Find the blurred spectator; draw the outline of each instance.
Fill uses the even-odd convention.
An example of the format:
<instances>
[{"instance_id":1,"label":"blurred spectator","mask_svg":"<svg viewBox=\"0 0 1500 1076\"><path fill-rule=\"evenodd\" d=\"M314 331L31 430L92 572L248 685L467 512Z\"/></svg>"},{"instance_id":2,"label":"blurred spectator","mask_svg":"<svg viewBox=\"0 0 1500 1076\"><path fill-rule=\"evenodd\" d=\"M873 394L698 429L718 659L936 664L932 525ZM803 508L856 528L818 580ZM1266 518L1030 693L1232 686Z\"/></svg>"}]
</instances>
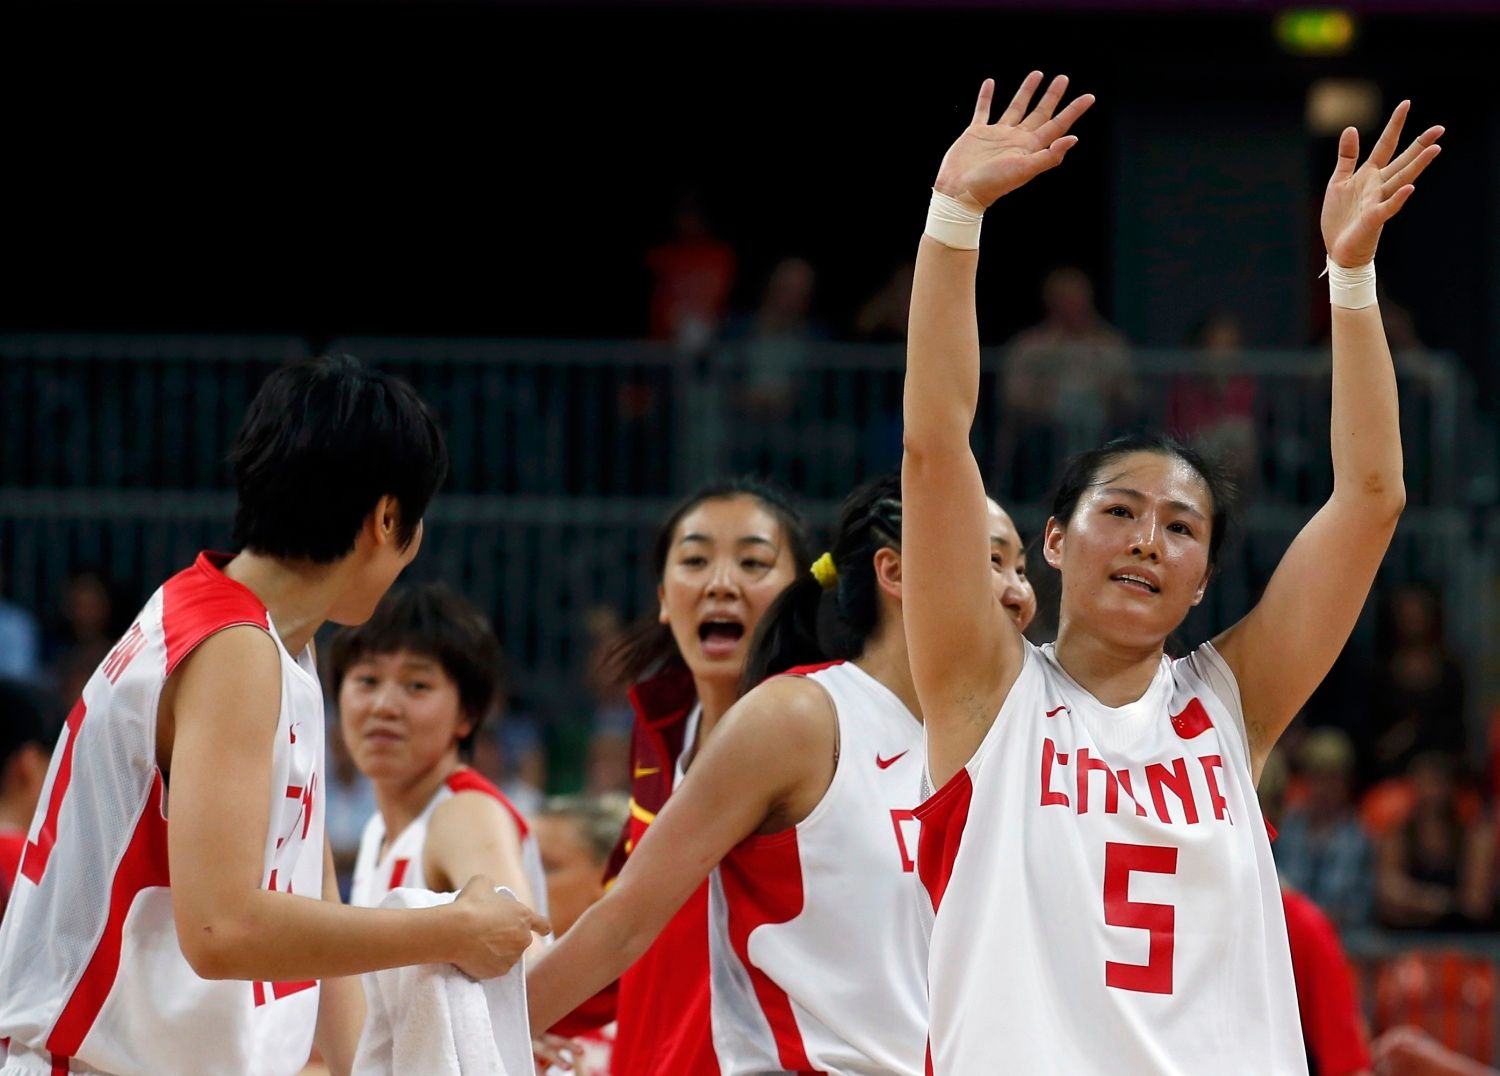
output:
<instances>
[{"instance_id":1,"label":"blurred spectator","mask_svg":"<svg viewBox=\"0 0 1500 1076\"><path fill-rule=\"evenodd\" d=\"M100 571L90 567L73 572L65 582L57 621L46 643L47 662L51 678L60 697L69 703L81 696L83 687L98 665L104 660L123 628L118 622L117 604L113 583Z\"/></svg>"},{"instance_id":2,"label":"blurred spectator","mask_svg":"<svg viewBox=\"0 0 1500 1076\"><path fill-rule=\"evenodd\" d=\"M40 672L40 630L35 616L25 609L4 599L4 577L0 573L0 677L30 681L37 679Z\"/></svg>"},{"instance_id":3,"label":"blurred spectator","mask_svg":"<svg viewBox=\"0 0 1500 1076\"><path fill-rule=\"evenodd\" d=\"M609 656L618 644L625 627L618 612L612 606L596 605L585 611L584 621L589 647L589 655L586 679L592 704L591 733L586 766L585 787L589 793L628 792L630 785L629 762L631 737L634 726L634 713L628 702L625 686L610 674Z\"/></svg>"},{"instance_id":4,"label":"blurred spectator","mask_svg":"<svg viewBox=\"0 0 1500 1076\"><path fill-rule=\"evenodd\" d=\"M810 263L799 257L787 257L776 264L769 277L759 305L755 312L735 327L736 355L742 364L744 380L740 402L750 417L764 422L788 418L794 408L797 377L807 362L810 342L828 335L812 319L812 303L816 287L816 272Z\"/></svg>"},{"instance_id":5,"label":"blurred spectator","mask_svg":"<svg viewBox=\"0 0 1500 1076\"><path fill-rule=\"evenodd\" d=\"M1009 482L1009 496L1019 500L1035 499L1049 487L1062 460L1097 444L1132 420L1138 394L1126 340L1096 311L1093 284L1081 270L1069 266L1050 272L1043 284L1044 317L1040 323L1019 333L1009 344L1002 382L1002 414L998 450L1001 473Z\"/></svg>"},{"instance_id":6,"label":"blurred spectator","mask_svg":"<svg viewBox=\"0 0 1500 1076\"><path fill-rule=\"evenodd\" d=\"M1201 372L1175 378L1168 399L1167 428L1198 443L1228 471L1242 490L1251 484L1258 457L1254 416L1256 389L1254 378L1242 372L1243 335L1239 318L1224 309L1211 312L1192 335L1190 345L1200 352Z\"/></svg>"},{"instance_id":7,"label":"blurred spectator","mask_svg":"<svg viewBox=\"0 0 1500 1076\"><path fill-rule=\"evenodd\" d=\"M48 712L47 701L36 687L12 679L0 679L0 911L2 915L17 873L31 823L44 785L57 732Z\"/></svg>"},{"instance_id":8,"label":"blurred spectator","mask_svg":"<svg viewBox=\"0 0 1500 1076\"><path fill-rule=\"evenodd\" d=\"M628 797L615 794L603 796L568 796L548 798L534 817L535 832L546 877L549 915L556 937L561 937L604 892L604 869L628 818ZM614 986L609 987L582 1005L554 1029L557 1033L577 1039L585 1048L575 1071L576 1076L601 1076L608 1071L613 1042Z\"/></svg>"},{"instance_id":9,"label":"blurred spectator","mask_svg":"<svg viewBox=\"0 0 1500 1076\"><path fill-rule=\"evenodd\" d=\"M530 817L539 807L545 794L547 758L540 720L532 714L515 711L503 700L474 739L472 767L499 787L522 814Z\"/></svg>"},{"instance_id":10,"label":"blurred spectator","mask_svg":"<svg viewBox=\"0 0 1500 1076\"><path fill-rule=\"evenodd\" d=\"M1442 608L1436 588L1421 584L1406 584L1392 589L1383 605L1377 631L1377 662L1371 678L1373 776L1386 777L1404 772L1415 757L1429 751L1441 751L1457 759L1466 758L1465 685L1462 668L1445 646Z\"/></svg>"},{"instance_id":11,"label":"blurred spectator","mask_svg":"<svg viewBox=\"0 0 1500 1076\"><path fill-rule=\"evenodd\" d=\"M1303 795L1278 824L1278 838L1272 847L1281 879L1310 898L1341 929L1367 924L1372 910L1374 890L1373 848L1359 821L1352 800L1355 765L1354 749L1347 736L1334 728L1313 729L1304 737L1296 758Z\"/></svg>"},{"instance_id":12,"label":"blurred spectator","mask_svg":"<svg viewBox=\"0 0 1500 1076\"><path fill-rule=\"evenodd\" d=\"M883 285L862 306L855 317L854 334L857 339L881 343L904 342L906 338L915 267L914 262L908 261L898 266Z\"/></svg>"},{"instance_id":13,"label":"blurred spectator","mask_svg":"<svg viewBox=\"0 0 1500 1076\"><path fill-rule=\"evenodd\" d=\"M653 339L673 341L684 355L698 354L716 337L725 315L727 302L735 279L737 260L733 247L712 235L698 201L689 195L681 201L675 218L673 239L650 250L645 261L653 279L650 307L650 334Z\"/></svg>"},{"instance_id":14,"label":"blurred spectator","mask_svg":"<svg viewBox=\"0 0 1500 1076\"><path fill-rule=\"evenodd\" d=\"M348 901L354 868L365 825L378 809L374 793L373 783L360 772L342 735L335 706L331 709L325 739L329 778L325 795L325 828L331 848L341 896Z\"/></svg>"},{"instance_id":15,"label":"blurred spectator","mask_svg":"<svg viewBox=\"0 0 1500 1076\"><path fill-rule=\"evenodd\" d=\"M1500 1071L1465 1057L1449 1049L1425 1031L1411 1026L1397 1026L1379 1036L1372 1048L1376 1076L1500 1076Z\"/></svg>"},{"instance_id":16,"label":"blurred spectator","mask_svg":"<svg viewBox=\"0 0 1500 1076\"><path fill-rule=\"evenodd\" d=\"M1429 930L1465 930L1487 925L1491 919L1494 847L1489 819L1481 817L1467 824L1461 811L1453 759L1432 751L1413 760L1409 772L1413 797L1412 808L1404 823L1382 839L1378 850L1377 915L1383 926Z\"/></svg>"},{"instance_id":17,"label":"blurred spectator","mask_svg":"<svg viewBox=\"0 0 1500 1076\"><path fill-rule=\"evenodd\" d=\"M1312 900L1289 885L1283 871L1282 896L1299 1011L1311 1076L1354 1076L1371 1071L1367 1031L1356 997L1353 969L1343 949L1337 929ZM1283 826L1288 773L1281 749L1273 750L1264 764L1257 791L1267 823L1275 829ZM1273 839L1273 850L1278 851L1284 831Z\"/></svg>"}]
</instances>

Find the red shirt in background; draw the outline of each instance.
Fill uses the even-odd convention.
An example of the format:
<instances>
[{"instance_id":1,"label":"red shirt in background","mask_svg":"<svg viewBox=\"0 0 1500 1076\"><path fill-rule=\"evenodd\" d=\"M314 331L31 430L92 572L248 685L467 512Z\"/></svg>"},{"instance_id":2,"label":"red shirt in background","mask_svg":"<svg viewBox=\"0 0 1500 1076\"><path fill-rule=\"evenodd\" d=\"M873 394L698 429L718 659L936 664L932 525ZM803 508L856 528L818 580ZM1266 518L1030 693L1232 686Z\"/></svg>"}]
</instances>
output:
<instances>
[{"instance_id":1,"label":"red shirt in background","mask_svg":"<svg viewBox=\"0 0 1500 1076\"><path fill-rule=\"evenodd\" d=\"M1348 1076L1373 1069L1365 1027L1356 999L1351 968L1333 925L1309 898L1284 887L1282 892L1297 996L1306 1047L1318 1076Z\"/></svg>"}]
</instances>

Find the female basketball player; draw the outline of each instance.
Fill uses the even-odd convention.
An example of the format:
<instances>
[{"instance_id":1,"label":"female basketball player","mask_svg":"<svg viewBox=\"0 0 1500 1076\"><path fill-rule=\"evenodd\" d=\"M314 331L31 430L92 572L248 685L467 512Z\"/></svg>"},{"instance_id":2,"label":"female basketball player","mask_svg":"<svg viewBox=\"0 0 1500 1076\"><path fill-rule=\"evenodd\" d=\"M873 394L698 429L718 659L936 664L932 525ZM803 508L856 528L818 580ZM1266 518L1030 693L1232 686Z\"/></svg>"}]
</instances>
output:
<instances>
[{"instance_id":1,"label":"female basketball player","mask_svg":"<svg viewBox=\"0 0 1500 1076\"><path fill-rule=\"evenodd\" d=\"M546 915L546 891L539 850L523 817L498 788L464 763L496 696L500 657L499 642L481 613L442 584L423 584L387 595L366 624L339 632L330 647L330 675L337 692L342 735L357 766L374 784L378 809L365 828L355 869L351 904L374 907L397 885L451 892L479 873L512 890L520 900Z\"/></svg>"},{"instance_id":2,"label":"female basketball player","mask_svg":"<svg viewBox=\"0 0 1500 1076\"><path fill-rule=\"evenodd\" d=\"M980 213L1060 160L1076 141L1067 131L1093 101L1083 95L1054 116L1067 84L1059 77L1028 112L1042 75L1032 73L997 123L988 122L993 82L984 83L971 124L943 158L916 273L905 398L906 620L914 680L927 722L928 766L942 789L923 806L919 872L936 911L930 959L932 1061L938 1074L990 1071L999 1056L1013 1071L1033 1073L1305 1073L1277 879L1253 788L1260 764L1346 642L1404 505L1395 380L1374 297L1372 261L1382 227L1411 196L1411 183L1437 154L1438 127L1395 156L1407 104L1400 104L1366 164L1357 168L1357 133L1345 130L1321 215L1333 291L1333 494L1288 550L1258 605L1242 621L1180 661L1164 657L1163 642L1204 594L1225 527L1224 489L1200 458L1164 439L1140 438L1105 445L1069 467L1044 534L1044 555L1061 573L1060 627L1056 645L1031 647L982 583L977 563L988 536L983 487L968 443L980 376L974 292Z\"/></svg>"},{"instance_id":3,"label":"female basketball player","mask_svg":"<svg viewBox=\"0 0 1500 1076\"><path fill-rule=\"evenodd\" d=\"M620 679L636 683L629 694L636 713L631 752L632 778L630 817L606 876L614 878L737 698L752 634L767 607L808 565L807 538L801 517L778 491L753 480L741 478L704 487L674 509L658 533L652 554L658 578L659 614L636 626L615 656ZM616 1011L617 1033L611 1071L629 1076L704 1076L717 1071L709 1019L707 890L700 885L644 954L620 979ZM581 1028L570 1022L569 1034ZM564 1014L553 1009L552 1021Z\"/></svg>"},{"instance_id":4,"label":"female basketball player","mask_svg":"<svg viewBox=\"0 0 1500 1076\"><path fill-rule=\"evenodd\" d=\"M409 386L343 357L286 366L269 376L253 402L231 453L237 490L236 556L204 554L160 588L85 686L54 756L0 935L0 1036L11 1040L5 1074L69 1072L298 1072L316 1039L335 1071L348 1071L362 1019L357 974L410 964L454 961L476 978L501 974L513 965L544 921L476 877L450 906L421 910L345 908L339 904L323 829L323 702L310 644L322 622L361 623L420 547L423 513L446 468L446 450L433 416Z\"/></svg>"},{"instance_id":5,"label":"female basketball player","mask_svg":"<svg viewBox=\"0 0 1500 1076\"><path fill-rule=\"evenodd\" d=\"M846 502L832 551L783 594L761 622L746 681L799 666L800 675L779 676L753 689L737 705L635 852L615 886L534 969L528 982L534 1024L540 1027L625 969L711 871L709 910L714 1038L721 1072L728 1074L801 1071L921 1075L927 1024L925 944L911 896L915 849L913 812L921 771L922 743L902 624L901 504L899 478L895 475L858 489ZM991 501L987 513L994 599L1020 630L1036 611L1020 542L1008 517Z\"/></svg>"}]
</instances>

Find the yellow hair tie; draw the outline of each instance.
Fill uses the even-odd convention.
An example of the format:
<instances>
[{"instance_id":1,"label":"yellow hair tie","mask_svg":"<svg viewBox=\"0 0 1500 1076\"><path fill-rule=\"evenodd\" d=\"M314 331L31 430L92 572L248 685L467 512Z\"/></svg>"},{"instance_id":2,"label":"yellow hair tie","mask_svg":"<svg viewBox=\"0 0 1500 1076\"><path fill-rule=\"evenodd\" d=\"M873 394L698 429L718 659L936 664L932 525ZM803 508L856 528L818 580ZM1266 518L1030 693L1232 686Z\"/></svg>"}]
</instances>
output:
<instances>
[{"instance_id":1,"label":"yellow hair tie","mask_svg":"<svg viewBox=\"0 0 1500 1076\"><path fill-rule=\"evenodd\" d=\"M824 552L811 566L811 573L824 590L830 589L837 585L839 578L839 574L831 553Z\"/></svg>"}]
</instances>

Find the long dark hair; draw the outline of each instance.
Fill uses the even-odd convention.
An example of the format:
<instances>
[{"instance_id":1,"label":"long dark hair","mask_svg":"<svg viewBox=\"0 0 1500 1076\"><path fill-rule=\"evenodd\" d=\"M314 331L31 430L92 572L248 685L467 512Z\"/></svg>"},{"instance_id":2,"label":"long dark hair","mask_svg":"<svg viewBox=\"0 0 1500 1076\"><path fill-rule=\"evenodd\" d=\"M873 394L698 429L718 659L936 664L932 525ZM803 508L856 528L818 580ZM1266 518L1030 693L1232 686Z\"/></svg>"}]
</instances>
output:
<instances>
[{"instance_id":1,"label":"long dark hair","mask_svg":"<svg viewBox=\"0 0 1500 1076\"><path fill-rule=\"evenodd\" d=\"M787 495L766 481L748 476L738 476L706 484L675 506L661 525L653 544L652 561L655 579L661 583L677 526L686 515L704 503L741 497L751 497L776 519L793 562L795 579L807 574L810 562L810 543L806 523ZM627 629L605 660L611 680L620 684L630 684L685 664L669 626L659 622L656 616L647 614Z\"/></svg>"},{"instance_id":2,"label":"long dark hair","mask_svg":"<svg viewBox=\"0 0 1500 1076\"><path fill-rule=\"evenodd\" d=\"M802 573L772 604L757 627L742 682L744 692L768 677L800 665L858 657L879 623L879 587L872 559L881 548L901 549L902 504L900 474L889 474L857 488L844 502L829 555L837 572L837 581L827 588L810 572Z\"/></svg>"},{"instance_id":3,"label":"long dark hair","mask_svg":"<svg viewBox=\"0 0 1500 1076\"><path fill-rule=\"evenodd\" d=\"M1129 454L1149 452L1178 459L1195 471L1207 487L1212 502L1209 553L1209 567L1216 566L1219 553L1228 535L1235 494L1234 485L1221 466L1201 452L1169 436L1148 432L1136 432L1115 438L1070 460L1058 485L1053 500L1051 514L1063 527L1068 524L1084 491L1102 481L1101 471Z\"/></svg>"}]
</instances>

